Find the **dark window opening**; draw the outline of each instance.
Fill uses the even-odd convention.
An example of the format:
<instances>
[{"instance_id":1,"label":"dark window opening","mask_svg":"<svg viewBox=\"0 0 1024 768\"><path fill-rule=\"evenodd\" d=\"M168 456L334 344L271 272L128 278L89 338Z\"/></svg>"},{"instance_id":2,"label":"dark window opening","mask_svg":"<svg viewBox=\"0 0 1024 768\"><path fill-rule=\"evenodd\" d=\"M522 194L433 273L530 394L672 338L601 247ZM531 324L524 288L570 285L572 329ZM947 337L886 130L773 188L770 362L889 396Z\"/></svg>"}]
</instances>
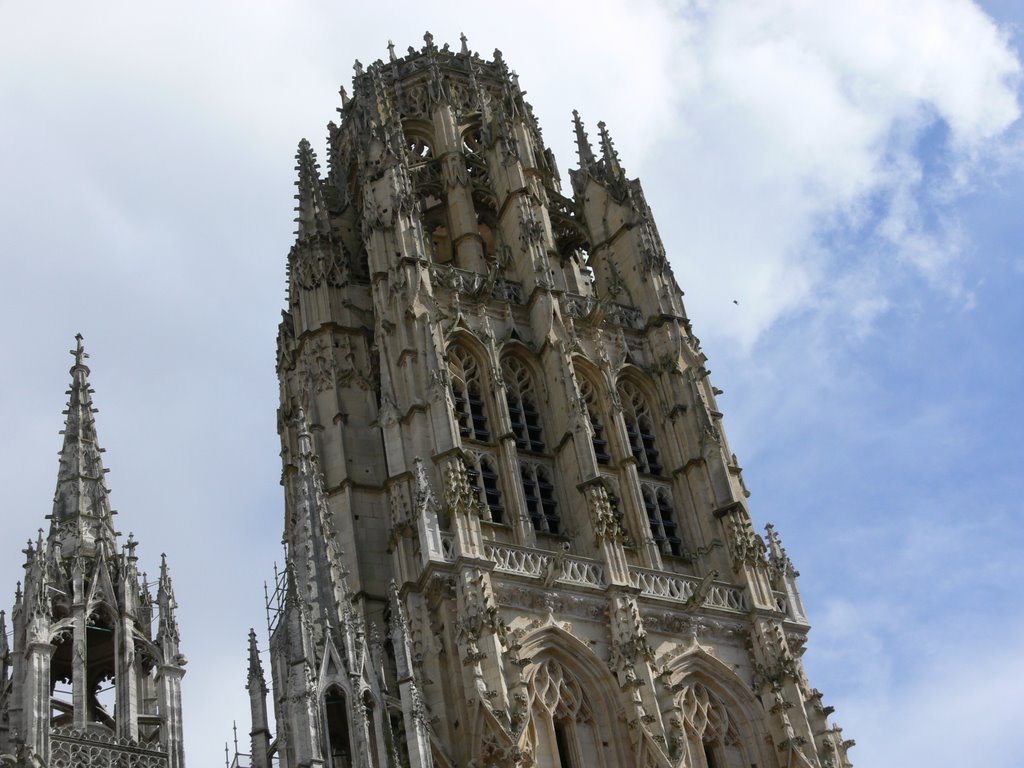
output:
<instances>
[{"instance_id":1,"label":"dark window opening","mask_svg":"<svg viewBox=\"0 0 1024 768\"><path fill-rule=\"evenodd\" d=\"M669 494L663 489L658 489L656 492L645 486L642 491L643 500L649 523L651 535L661 554L677 556L681 555L681 540L677 535L677 525L674 519L674 512Z\"/></svg>"},{"instance_id":2,"label":"dark window opening","mask_svg":"<svg viewBox=\"0 0 1024 768\"><path fill-rule=\"evenodd\" d=\"M482 442L488 442L491 436L488 427L486 408L476 360L467 351L455 346L450 352L450 364L451 386L456 419L460 434L464 438Z\"/></svg>"},{"instance_id":3,"label":"dark window opening","mask_svg":"<svg viewBox=\"0 0 1024 768\"><path fill-rule=\"evenodd\" d=\"M569 736L565 721L560 719L553 722L556 747L559 761L559 768L574 768L569 743Z\"/></svg>"},{"instance_id":4,"label":"dark window opening","mask_svg":"<svg viewBox=\"0 0 1024 768\"><path fill-rule=\"evenodd\" d=\"M656 446L652 420L648 406L641 392L628 381L621 385L619 392L630 451L637 464L638 471L644 474L659 476L663 473L663 467L659 460L660 454Z\"/></svg>"},{"instance_id":5,"label":"dark window opening","mask_svg":"<svg viewBox=\"0 0 1024 768\"><path fill-rule=\"evenodd\" d=\"M715 755L714 745L707 742L703 742L703 748L705 760L708 768L717 768L718 764Z\"/></svg>"},{"instance_id":6,"label":"dark window opening","mask_svg":"<svg viewBox=\"0 0 1024 768\"><path fill-rule=\"evenodd\" d=\"M340 689L332 688L325 694L325 705L327 725L328 749L330 764L332 768L347 768L351 765L352 755L350 741L347 702L344 694Z\"/></svg>"},{"instance_id":7,"label":"dark window opening","mask_svg":"<svg viewBox=\"0 0 1024 768\"><path fill-rule=\"evenodd\" d=\"M524 496L526 501L527 513L535 531L559 534L560 524L553 484L546 468L526 463L522 463L520 469Z\"/></svg>"},{"instance_id":8,"label":"dark window opening","mask_svg":"<svg viewBox=\"0 0 1024 768\"><path fill-rule=\"evenodd\" d=\"M586 407L592 434L592 444L596 459L599 464L606 465L610 463L611 456L608 452L608 443L604 436L604 428L600 418L600 412L595 391L589 381L584 378L581 382L581 394Z\"/></svg>"},{"instance_id":9,"label":"dark window opening","mask_svg":"<svg viewBox=\"0 0 1024 768\"><path fill-rule=\"evenodd\" d=\"M504 510L499 482L499 476L491 459L485 455L478 459L477 465L467 463L467 479L474 492L476 498L487 510L491 521L500 524L504 522Z\"/></svg>"}]
</instances>

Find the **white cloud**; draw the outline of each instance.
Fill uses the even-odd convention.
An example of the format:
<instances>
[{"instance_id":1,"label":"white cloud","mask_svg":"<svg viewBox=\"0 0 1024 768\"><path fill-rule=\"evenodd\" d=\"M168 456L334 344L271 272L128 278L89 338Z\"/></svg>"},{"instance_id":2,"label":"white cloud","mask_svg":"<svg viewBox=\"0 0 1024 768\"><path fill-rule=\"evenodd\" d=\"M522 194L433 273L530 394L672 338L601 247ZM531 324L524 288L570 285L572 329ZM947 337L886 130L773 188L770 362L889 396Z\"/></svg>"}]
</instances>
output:
<instances>
[{"instance_id":1,"label":"white cloud","mask_svg":"<svg viewBox=\"0 0 1024 768\"><path fill-rule=\"evenodd\" d=\"M650 168L668 158L677 172L677 213L662 230L679 265L680 281L694 293L699 326L750 346L782 314L821 303L818 292L825 277L862 269L904 263L921 272L932 286L956 298L966 298L956 266L965 249L952 206L985 159L1000 152L1005 131L1018 119L1020 64L1005 35L974 4L959 1L892 3L871 2L830 4L794 1L770 3L731 2L682 6L679 36L697 49L685 60L689 68L676 79L676 109L685 130L658 143L647 157ZM838 223L847 227L845 239L824 245L817 238L824 229L834 233ZM868 245L875 253L841 252L843 245ZM716 268L707 271L706 253L714 253ZM665 200L671 193L662 188L652 199ZM740 298L741 312L732 311L732 298ZM873 298L877 310L889 297Z\"/></svg>"}]
</instances>

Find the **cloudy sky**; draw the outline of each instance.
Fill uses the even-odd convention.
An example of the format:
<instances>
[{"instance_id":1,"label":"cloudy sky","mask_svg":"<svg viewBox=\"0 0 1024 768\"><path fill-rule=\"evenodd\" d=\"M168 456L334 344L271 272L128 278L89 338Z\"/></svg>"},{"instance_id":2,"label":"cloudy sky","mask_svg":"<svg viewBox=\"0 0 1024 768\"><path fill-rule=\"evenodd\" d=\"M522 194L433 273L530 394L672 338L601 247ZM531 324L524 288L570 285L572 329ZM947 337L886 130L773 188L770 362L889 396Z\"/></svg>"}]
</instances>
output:
<instances>
[{"instance_id":1,"label":"cloudy sky","mask_svg":"<svg viewBox=\"0 0 1024 768\"><path fill-rule=\"evenodd\" d=\"M655 0L478 4L460 13L457 3L107 3L0 3L0 286L1 296L0 447L0 605L10 607L24 544L50 512L73 335L85 334L119 528L140 538L139 554L152 573L166 550L175 579L189 673L184 681L189 765L217 765L235 717L246 734L245 649L248 626L265 627L262 584L280 553L281 512L273 341L284 298L285 258L292 236L293 152L303 136L320 148L355 58L367 63L385 55L387 41L420 47L425 29L456 46L461 31L484 56L498 47L516 70L564 172L575 161L569 113L576 107L590 126L607 121L628 172L642 179L712 369L732 444L743 464L756 522L775 522L797 566L814 627L805 664L855 747L851 756L859 766L954 765L1018 766L1024 680L1022 415L1024 302L1024 133L1020 119L1023 9L1013 0L659 2Z\"/></svg>"}]
</instances>

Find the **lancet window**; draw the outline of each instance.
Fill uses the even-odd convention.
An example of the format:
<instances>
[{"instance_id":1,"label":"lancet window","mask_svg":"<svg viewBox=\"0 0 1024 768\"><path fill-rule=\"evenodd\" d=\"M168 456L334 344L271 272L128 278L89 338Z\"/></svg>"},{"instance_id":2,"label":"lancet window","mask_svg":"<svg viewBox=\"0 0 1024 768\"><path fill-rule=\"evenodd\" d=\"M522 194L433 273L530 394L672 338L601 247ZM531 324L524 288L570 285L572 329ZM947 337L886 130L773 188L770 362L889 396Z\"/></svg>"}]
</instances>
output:
<instances>
[{"instance_id":1,"label":"lancet window","mask_svg":"<svg viewBox=\"0 0 1024 768\"><path fill-rule=\"evenodd\" d=\"M580 385L580 393L585 404L591 427L593 447L598 464L609 464L611 457L608 451L608 444L605 434L605 428L601 417L602 411L595 388L588 378L582 375L579 379Z\"/></svg>"},{"instance_id":2,"label":"lancet window","mask_svg":"<svg viewBox=\"0 0 1024 768\"><path fill-rule=\"evenodd\" d=\"M681 556L682 552L682 542L678 535L678 528L671 496L667 488L659 487L644 483L642 487L642 495L652 537L656 545L663 555Z\"/></svg>"},{"instance_id":3,"label":"lancet window","mask_svg":"<svg viewBox=\"0 0 1024 768\"><path fill-rule=\"evenodd\" d=\"M537 754L551 757L551 764L557 768L579 768L602 765L595 718L579 681L556 660L548 659L537 669L531 684L534 717L532 723Z\"/></svg>"},{"instance_id":4,"label":"lancet window","mask_svg":"<svg viewBox=\"0 0 1024 768\"><path fill-rule=\"evenodd\" d=\"M336 685L326 691L324 698L324 711L328 742L328 765L332 768L346 768L352 764L352 754L350 737L347 700L342 690Z\"/></svg>"},{"instance_id":5,"label":"lancet window","mask_svg":"<svg viewBox=\"0 0 1024 768\"><path fill-rule=\"evenodd\" d=\"M513 357L506 357L502 366L502 373L505 385L507 405L517 448L520 452L543 453L545 448L539 410L537 406L537 397L529 369L520 361Z\"/></svg>"},{"instance_id":6,"label":"lancet window","mask_svg":"<svg viewBox=\"0 0 1024 768\"><path fill-rule=\"evenodd\" d=\"M466 162L467 172L475 187L479 187L489 191L489 173L486 159L484 154L485 150L481 128L478 124L466 130L463 134L463 154Z\"/></svg>"},{"instance_id":7,"label":"lancet window","mask_svg":"<svg viewBox=\"0 0 1024 768\"><path fill-rule=\"evenodd\" d=\"M528 461L520 461L520 473L528 516L535 531L556 534L560 533L560 518L558 512L554 486L552 482L550 469L542 463Z\"/></svg>"},{"instance_id":8,"label":"lancet window","mask_svg":"<svg viewBox=\"0 0 1024 768\"><path fill-rule=\"evenodd\" d=\"M663 468L659 460L659 451L656 446L652 417L645 398L639 389L629 381L625 381L620 384L618 392L620 399L631 453L636 460L638 471L642 473L657 476L662 474Z\"/></svg>"},{"instance_id":9,"label":"lancet window","mask_svg":"<svg viewBox=\"0 0 1024 768\"><path fill-rule=\"evenodd\" d=\"M428 138L414 130L406 135L406 150L409 161L409 169L411 180L420 202L424 232L434 261L445 264L452 262L454 255L452 239L442 185L439 165Z\"/></svg>"},{"instance_id":10,"label":"lancet window","mask_svg":"<svg viewBox=\"0 0 1024 768\"><path fill-rule=\"evenodd\" d=\"M701 683L695 682L683 688L677 695L676 701L680 711L686 746L690 756L687 763L695 768L743 768L750 764L743 747L739 734L724 704Z\"/></svg>"},{"instance_id":11,"label":"lancet window","mask_svg":"<svg viewBox=\"0 0 1024 768\"><path fill-rule=\"evenodd\" d=\"M488 442L490 438L486 406L484 399L484 390L477 360L467 349L456 345L449 349L449 366L453 399L460 435L464 438L480 442Z\"/></svg>"},{"instance_id":12,"label":"lancet window","mask_svg":"<svg viewBox=\"0 0 1024 768\"><path fill-rule=\"evenodd\" d=\"M495 459L487 453L469 452L466 458L468 480L476 495L485 519L495 523L505 523L505 516Z\"/></svg>"}]
</instances>

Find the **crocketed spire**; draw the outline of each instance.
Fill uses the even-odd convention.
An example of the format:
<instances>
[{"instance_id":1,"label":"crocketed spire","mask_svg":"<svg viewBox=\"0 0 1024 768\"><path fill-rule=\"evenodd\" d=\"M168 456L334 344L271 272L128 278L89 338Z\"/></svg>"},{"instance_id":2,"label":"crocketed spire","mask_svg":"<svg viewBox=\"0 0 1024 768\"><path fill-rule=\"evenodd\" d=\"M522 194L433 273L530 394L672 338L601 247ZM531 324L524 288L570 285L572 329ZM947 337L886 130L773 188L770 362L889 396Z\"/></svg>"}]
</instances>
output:
<instances>
[{"instance_id":1,"label":"crocketed spire","mask_svg":"<svg viewBox=\"0 0 1024 768\"><path fill-rule=\"evenodd\" d=\"M50 543L56 543L64 556L75 554L92 557L101 546L108 552L115 552L116 535L113 523L102 458L103 449L98 445L92 399L93 391L88 381L90 370L84 361L89 357L84 348L82 334L77 334L75 349L71 350L75 362L70 371L72 378L65 424L49 537Z\"/></svg>"}]
</instances>

